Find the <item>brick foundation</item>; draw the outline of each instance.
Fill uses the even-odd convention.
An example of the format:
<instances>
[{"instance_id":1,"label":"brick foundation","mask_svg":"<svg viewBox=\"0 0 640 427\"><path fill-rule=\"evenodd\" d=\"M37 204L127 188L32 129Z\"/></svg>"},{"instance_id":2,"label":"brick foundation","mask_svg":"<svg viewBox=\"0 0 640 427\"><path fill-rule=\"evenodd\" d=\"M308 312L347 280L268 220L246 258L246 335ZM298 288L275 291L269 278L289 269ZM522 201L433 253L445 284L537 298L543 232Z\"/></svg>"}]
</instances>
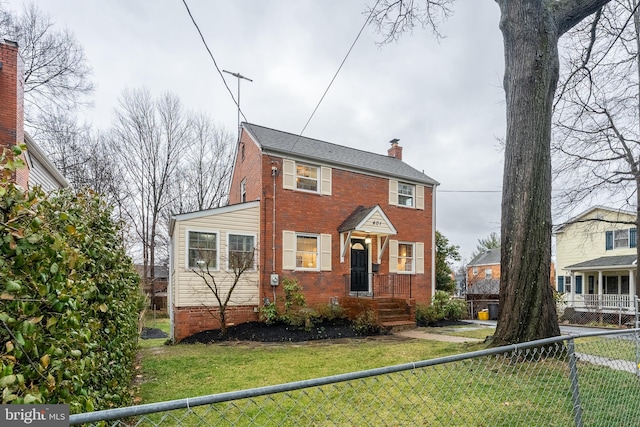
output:
<instances>
[{"instance_id":1,"label":"brick foundation","mask_svg":"<svg viewBox=\"0 0 640 427\"><path fill-rule=\"evenodd\" d=\"M178 342L187 337L195 333L207 330L220 328L220 322L215 316L219 311L218 307L205 307L201 306L193 307L174 307L174 341ZM255 311L256 306L235 306L231 307L227 307L227 325L237 324L259 320L259 313Z\"/></svg>"}]
</instances>

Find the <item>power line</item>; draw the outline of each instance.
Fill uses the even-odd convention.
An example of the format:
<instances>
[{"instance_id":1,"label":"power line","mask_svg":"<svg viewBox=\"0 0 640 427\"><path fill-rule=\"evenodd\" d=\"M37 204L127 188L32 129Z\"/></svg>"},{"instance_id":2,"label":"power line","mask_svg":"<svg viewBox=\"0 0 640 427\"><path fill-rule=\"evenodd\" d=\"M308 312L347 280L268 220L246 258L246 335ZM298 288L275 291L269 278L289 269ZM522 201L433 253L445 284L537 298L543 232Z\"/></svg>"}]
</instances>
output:
<instances>
[{"instance_id":1,"label":"power line","mask_svg":"<svg viewBox=\"0 0 640 427\"><path fill-rule=\"evenodd\" d=\"M189 8L187 4L186 0L182 0L185 7L195 27L198 32L203 43L215 67L223 81L224 84L232 99L236 105L240 113L246 122L247 120L244 114L241 110L239 103L235 98L224 77L221 70L218 66L216 61L209 47L208 46L204 37Z\"/></svg>"},{"instance_id":2,"label":"power line","mask_svg":"<svg viewBox=\"0 0 640 427\"><path fill-rule=\"evenodd\" d=\"M289 151L290 152L292 151L299 140L308 126L332 85L342 68L363 31L364 29L371 19L376 8L380 1L378 0L372 9L369 15L363 24L360 30L351 45L337 70L316 106L305 124L303 128L297 136L297 137Z\"/></svg>"}]
</instances>

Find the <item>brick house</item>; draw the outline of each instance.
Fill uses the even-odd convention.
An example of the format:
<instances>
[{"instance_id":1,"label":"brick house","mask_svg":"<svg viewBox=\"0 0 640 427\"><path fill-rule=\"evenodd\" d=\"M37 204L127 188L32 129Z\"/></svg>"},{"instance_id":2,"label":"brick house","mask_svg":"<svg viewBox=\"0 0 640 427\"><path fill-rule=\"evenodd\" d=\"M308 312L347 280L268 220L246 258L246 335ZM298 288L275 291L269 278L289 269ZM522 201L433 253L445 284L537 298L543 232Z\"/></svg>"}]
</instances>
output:
<instances>
[{"instance_id":1,"label":"brick house","mask_svg":"<svg viewBox=\"0 0 640 427\"><path fill-rule=\"evenodd\" d=\"M206 256L216 257L212 262L221 276L225 274L225 261L239 245L255 247L255 267L243 282L231 319L232 323L258 319L260 307L267 302L283 303L283 294L280 284L283 278L296 279L301 286L308 306L340 303L353 315L364 309L373 309L379 322L412 321L416 302L429 303L435 287L434 276L435 190L438 182L402 161L402 148L395 139L384 156L243 122L234 162L228 206L212 210L174 216L171 223L170 302L174 339L179 340L197 331L219 327L213 317L205 315L210 300L193 274L199 250L204 249Z\"/></svg>"},{"instance_id":2,"label":"brick house","mask_svg":"<svg viewBox=\"0 0 640 427\"><path fill-rule=\"evenodd\" d=\"M38 185L46 192L68 187L69 183L48 158L42 150L24 130L24 71L23 62L19 54L19 49L17 43L6 40L0 40L0 152L23 143L27 145L27 150L21 156L27 166L15 172L12 178L15 183L26 189Z\"/></svg>"}]
</instances>

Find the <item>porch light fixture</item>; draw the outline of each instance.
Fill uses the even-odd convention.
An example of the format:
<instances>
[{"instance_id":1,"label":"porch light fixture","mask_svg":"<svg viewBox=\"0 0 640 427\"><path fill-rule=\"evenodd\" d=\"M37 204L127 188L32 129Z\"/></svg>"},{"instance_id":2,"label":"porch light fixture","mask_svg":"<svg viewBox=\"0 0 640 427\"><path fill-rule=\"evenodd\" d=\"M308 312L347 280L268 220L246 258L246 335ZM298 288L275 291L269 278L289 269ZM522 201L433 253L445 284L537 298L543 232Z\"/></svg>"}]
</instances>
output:
<instances>
[{"instance_id":1,"label":"porch light fixture","mask_svg":"<svg viewBox=\"0 0 640 427\"><path fill-rule=\"evenodd\" d=\"M368 234L365 238L365 243L367 244L371 244L372 240L370 236Z\"/></svg>"}]
</instances>

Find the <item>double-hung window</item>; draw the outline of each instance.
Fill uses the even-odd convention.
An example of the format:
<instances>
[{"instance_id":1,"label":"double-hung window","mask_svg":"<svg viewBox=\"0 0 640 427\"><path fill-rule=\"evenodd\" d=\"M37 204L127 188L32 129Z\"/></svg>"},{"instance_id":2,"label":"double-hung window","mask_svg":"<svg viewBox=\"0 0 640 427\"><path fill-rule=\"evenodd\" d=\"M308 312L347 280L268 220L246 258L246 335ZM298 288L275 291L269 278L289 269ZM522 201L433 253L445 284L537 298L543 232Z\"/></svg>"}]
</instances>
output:
<instances>
[{"instance_id":1,"label":"double-hung window","mask_svg":"<svg viewBox=\"0 0 640 427\"><path fill-rule=\"evenodd\" d=\"M188 236L187 240L188 246L187 252L188 256L187 264L188 268L207 269L218 269L218 235L214 232L188 231Z\"/></svg>"},{"instance_id":2,"label":"double-hung window","mask_svg":"<svg viewBox=\"0 0 640 427\"><path fill-rule=\"evenodd\" d=\"M403 206L413 207L414 205L415 186L410 184L399 182L398 185L398 205Z\"/></svg>"},{"instance_id":3,"label":"double-hung window","mask_svg":"<svg viewBox=\"0 0 640 427\"><path fill-rule=\"evenodd\" d=\"M414 243L403 243L399 242L398 246L397 269L398 273L413 273L414 271L415 260L414 256L415 254L414 247Z\"/></svg>"},{"instance_id":4,"label":"double-hung window","mask_svg":"<svg viewBox=\"0 0 640 427\"><path fill-rule=\"evenodd\" d=\"M621 249L636 248L637 232L637 228L629 228L627 229L614 230L606 231L605 234L606 250Z\"/></svg>"},{"instance_id":5,"label":"double-hung window","mask_svg":"<svg viewBox=\"0 0 640 427\"><path fill-rule=\"evenodd\" d=\"M255 250L254 236L250 235L232 234L228 234L228 269L231 270L240 272L254 269L254 248Z\"/></svg>"},{"instance_id":6,"label":"double-hung window","mask_svg":"<svg viewBox=\"0 0 640 427\"><path fill-rule=\"evenodd\" d=\"M318 236L312 235L298 234L296 237L296 250L295 254L296 258L296 268L305 269L318 269L318 260L319 256L318 249L319 245Z\"/></svg>"},{"instance_id":7,"label":"double-hung window","mask_svg":"<svg viewBox=\"0 0 640 427\"><path fill-rule=\"evenodd\" d=\"M490 268L486 269L485 270L485 279L491 279L492 277L492 269Z\"/></svg>"},{"instance_id":8,"label":"double-hung window","mask_svg":"<svg viewBox=\"0 0 640 427\"><path fill-rule=\"evenodd\" d=\"M296 182L296 188L301 190L305 190L309 191L318 192L319 184L318 180L319 176L319 167L306 164L296 163L296 174L295 178Z\"/></svg>"}]
</instances>

